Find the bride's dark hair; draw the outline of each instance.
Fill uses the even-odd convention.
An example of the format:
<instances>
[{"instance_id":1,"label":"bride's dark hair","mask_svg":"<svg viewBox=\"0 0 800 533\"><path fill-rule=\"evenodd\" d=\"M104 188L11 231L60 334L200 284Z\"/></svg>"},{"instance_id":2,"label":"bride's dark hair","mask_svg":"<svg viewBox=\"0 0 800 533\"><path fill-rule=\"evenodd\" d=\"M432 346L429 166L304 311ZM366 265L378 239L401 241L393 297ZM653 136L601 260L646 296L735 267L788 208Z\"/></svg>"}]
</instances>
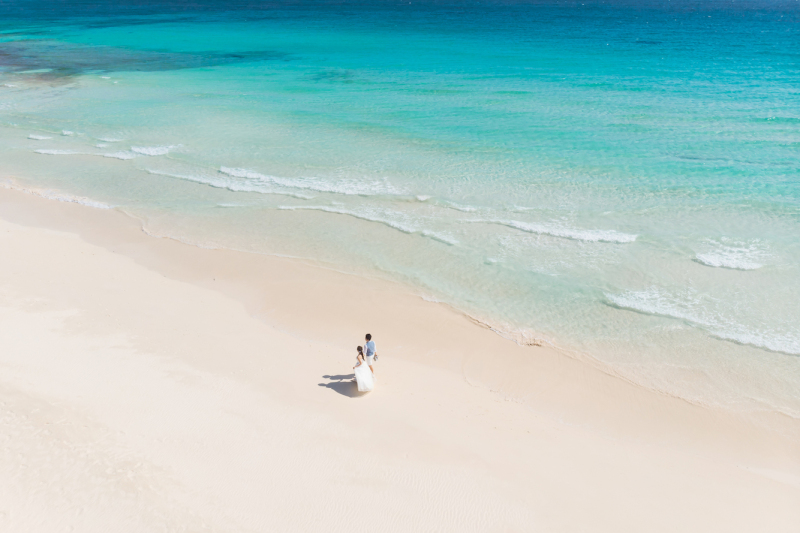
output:
<instances>
[{"instance_id":1,"label":"bride's dark hair","mask_svg":"<svg viewBox=\"0 0 800 533\"><path fill-rule=\"evenodd\" d=\"M363 350L362 346L357 346L357 351L359 354L363 354Z\"/></svg>"}]
</instances>

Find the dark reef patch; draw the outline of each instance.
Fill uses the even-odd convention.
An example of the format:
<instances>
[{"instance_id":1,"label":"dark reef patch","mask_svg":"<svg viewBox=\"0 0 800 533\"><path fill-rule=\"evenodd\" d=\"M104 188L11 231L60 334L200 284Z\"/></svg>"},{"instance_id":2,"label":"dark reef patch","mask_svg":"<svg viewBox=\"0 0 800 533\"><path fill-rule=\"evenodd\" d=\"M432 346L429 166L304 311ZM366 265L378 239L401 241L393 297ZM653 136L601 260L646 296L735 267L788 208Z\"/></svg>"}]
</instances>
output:
<instances>
[{"instance_id":1,"label":"dark reef patch","mask_svg":"<svg viewBox=\"0 0 800 533\"><path fill-rule=\"evenodd\" d=\"M65 81L72 77L88 73L133 72L151 72L210 67L239 63L289 59L286 53L271 51L244 51L233 53L205 52L171 52L149 51L107 46L88 46L52 40L14 40L0 43L0 69L10 72L40 71L31 73L37 77L54 80L61 79Z\"/></svg>"}]
</instances>

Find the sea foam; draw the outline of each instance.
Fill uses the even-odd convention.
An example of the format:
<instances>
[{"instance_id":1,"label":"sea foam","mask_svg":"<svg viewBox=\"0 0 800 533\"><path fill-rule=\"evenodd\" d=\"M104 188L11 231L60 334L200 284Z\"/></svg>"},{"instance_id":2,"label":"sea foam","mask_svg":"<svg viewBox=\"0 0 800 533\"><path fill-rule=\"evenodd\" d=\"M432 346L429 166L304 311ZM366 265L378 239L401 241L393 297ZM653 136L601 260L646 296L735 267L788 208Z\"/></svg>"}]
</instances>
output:
<instances>
[{"instance_id":1,"label":"sea foam","mask_svg":"<svg viewBox=\"0 0 800 533\"><path fill-rule=\"evenodd\" d=\"M202 184L217 188L225 189L235 192L252 192L264 194L274 194L308 200L314 197L300 193L277 190L264 184L252 183L238 181L219 176L201 176L197 175L172 173L153 169L145 169L148 173Z\"/></svg>"},{"instance_id":2,"label":"sea foam","mask_svg":"<svg viewBox=\"0 0 800 533\"><path fill-rule=\"evenodd\" d=\"M52 139L52 137L34 134L29 134L28 139L37 140L48 140Z\"/></svg>"},{"instance_id":3,"label":"sea foam","mask_svg":"<svg viewBox=\"0 0 800 533\"><path fill-rule=\"evenodd\" d=\"M122 160L129 160L135 158L137 154L127 151L119 151L117 152L100 154L104 157L109 158L114 158Z\"/></svg>"},{"instance_id":4,"label":"sea foam","mask_svg":"<svg viewBox=\"0 0 800 533\"><path fill-rule=\"evenodd\" d=\"M34 151L39 154L54 155L78 155L82 153L71 150L55 149L38 149Z\"/></svg>"},{"instance_id":5,"label":"sea foam","mask_svg":"<svg viewBox=\"0 0 800 533\"><path fill-rule=\"evenodd\" d=\"M484 222L498 224L531 233L551 235L551 236L589 242L630 243L636 241L637 235L624 233L613 230L588 230L568 228L563 226L524 222L509 220L487 220L475 222Z\"/></svg>"},{"instance_id":6,"label":"sea foam","mask_svg":"<svg viewBox=\"0 0 800 533\"><path fill-rule=\"evenodd\" d=\"M347 195L369 196L382 195L399 195L403 192L385 180L373 180L369 181L351 180L342 180L331 182L317 178L285 178L262 174L248 169L234 168L222 166L220 172L230 176L265 183L270 183L284 187L311 190L319 192Z\"/></svg>"},{"instance_id":7,"label":"sea foam","mask_svg":"<svg viewBox=\"0 0 800 533\"><path fill-rule=\"evenodd\" d=\"M374 213L366 210L358 212L340 208L327 206L279 206L278 209L283 210L312 210L348 216L358 219L381 224L407 234L417 234L443 243L449 245L457 245L458 241L448 235L443 234L425 229L421 229L402 221L392 220L384 215Z\"/></svg>"},{"instance_id":8,"label":"sea foam","mask_svg":"<svg viewBox=\"0 0 800 533\"><path fill-rule=\"evenodd\" d=\"M156 156L165 155L169 153L173 146L166 146L144 147L132 146L131 150L136 153L148 156Z\"/></svg>"},{"instance_id":9,"label":"sea foam","mask_svg":"<svg viewBox=\"0 0 800 533\"><path fill-rule=\"evenodd\" d=\"M23 187L8 181L0 181L0 186L9 189L19 191L46 199L79 204L99 209L112 209L114 206L84 197L76 196L52 190L46 190Z\"/></svg>"},{"instance_id":10,"label":"sea foam","mask_svg":"<svg viewBox=\"0 0 800 533\"><path fill-rule=\"evenodd\" d=\"M717 338L772 351L793 355L800 355L800 332L766 331L762 328L750 327L702 308L702 302L696 297L675 297L664 293L654 288L642 291L630 291L617 295L605 293L607 300L612 306L646 314L681 320L708 333Z\"/></svg>"},{"instance_id":11,"label":"sea foam","mask_svg":"<svg viewBox=\"0 0 800 533\"><path fill-rule=\"evenodd\" d=\"M764 266L763 261L766 254L762 247L757 243L741 243L725 244L714 241L710 241L714 248L704 253L697 253L695 257L696 261L707 266L740 270L755 270Z\"/></svg>"}]
</instances>

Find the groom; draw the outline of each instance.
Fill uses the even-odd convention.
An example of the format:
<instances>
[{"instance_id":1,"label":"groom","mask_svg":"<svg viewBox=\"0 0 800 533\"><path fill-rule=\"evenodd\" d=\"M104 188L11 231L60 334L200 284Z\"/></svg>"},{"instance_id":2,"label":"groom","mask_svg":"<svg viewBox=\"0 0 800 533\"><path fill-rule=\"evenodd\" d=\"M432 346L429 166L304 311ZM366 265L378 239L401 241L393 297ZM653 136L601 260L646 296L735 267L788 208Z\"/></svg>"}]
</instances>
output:
<instances>
[{"instance_id":1,"label":"groom","mask_svg":"<svg viewBox=\"0 0 800 533\"><path fill-rule=\"evenodd\" d=\"M374 370L373 366L374 362L374 357L376 352L375 343L371 340L372 338L371 334L367 333L365 337L365 343L364 350L366 358L367 363L374 375Z\"/></svg>"}]
</instances>

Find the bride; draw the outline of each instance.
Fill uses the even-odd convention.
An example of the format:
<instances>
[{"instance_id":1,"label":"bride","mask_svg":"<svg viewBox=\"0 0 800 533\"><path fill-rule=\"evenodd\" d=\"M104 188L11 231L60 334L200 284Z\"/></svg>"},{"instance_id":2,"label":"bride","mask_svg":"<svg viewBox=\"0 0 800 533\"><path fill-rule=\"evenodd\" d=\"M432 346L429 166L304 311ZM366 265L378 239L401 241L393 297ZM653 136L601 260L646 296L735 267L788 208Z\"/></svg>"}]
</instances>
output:
<instances>
[{"instance_id":1,"label":"bride","mask_svg":"<svg viewBox=\"0 0 800 533\"><path fill-rule=\"evenodd\" d=\"M357 350L357 364L353 367L358 387L358 392L363 392L372 391L374 386L374 376L368 365L366 364L362 347L358 345Z\"/></svg>"}]
</instances>

